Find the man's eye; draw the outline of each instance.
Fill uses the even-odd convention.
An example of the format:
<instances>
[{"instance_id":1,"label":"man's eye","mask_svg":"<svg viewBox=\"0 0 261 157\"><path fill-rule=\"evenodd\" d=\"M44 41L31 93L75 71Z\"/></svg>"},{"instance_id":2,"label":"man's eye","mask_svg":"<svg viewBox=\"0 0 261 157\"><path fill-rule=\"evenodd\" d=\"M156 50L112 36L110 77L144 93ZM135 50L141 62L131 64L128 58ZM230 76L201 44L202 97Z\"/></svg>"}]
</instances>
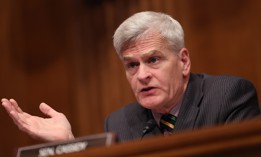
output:
<instances>
[{"instance_id":1,"label":"man's eye","mask_svg":"<svg viewBox=\"0 0 261 157\"><path fill-rule=\"evenodd\" d=\"M155 63L159 61L159 58L157 57L151 57L148 59L148 63Z\"/></svg>"},{"instance_id":2,"label":"man's eye","mask_svg":"<svg viewBox=\"0 0 261 157\"><path fill-rule=\"evenodd\" d=\"M138 63L134 62L131 62L127 64L127 68L129 69L130 68L134 68L138 66Z\"/></svg>"}]
</instances>

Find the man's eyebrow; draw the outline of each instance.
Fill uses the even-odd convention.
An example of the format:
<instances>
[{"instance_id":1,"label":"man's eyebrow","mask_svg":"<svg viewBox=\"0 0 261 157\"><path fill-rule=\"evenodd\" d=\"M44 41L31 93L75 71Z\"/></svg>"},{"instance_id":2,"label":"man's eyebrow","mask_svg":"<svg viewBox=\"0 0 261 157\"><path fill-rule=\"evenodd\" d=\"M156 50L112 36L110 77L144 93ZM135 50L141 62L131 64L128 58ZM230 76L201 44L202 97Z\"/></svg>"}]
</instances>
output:
<instances>
[{"instance_id":1,"label":"man's eyebrow","mask_svg":"<svg viewBox=\"0 0 261 157\"><path fill-rule=\"evenodd\" d=\"M157 50L152 50L150 51L145 53L141 55L141 57L145 57L155 55L159 55L163 53Z\"/></svg>"},{"instance_id":2,"label":"man's eyebrow","mask_svg":"<svg viewBox=\"0 0 261 157\"><path fill-rule=\"evenodd\" d=\"M156 50L153 50L146 52L142 54L141 55L142 58L154 55L160 55L163 53L160 51ZM133 60L134 57L131 55L124 55L126 56L122 56L122 60L125 61L129 61Z\"/></svg>"},{"instance_id":3,"label":"man's eyebrow","mask_svg":"<svg viewBox=\"0 0 261 157\"><path fill-rule=\"evenodd\" d=\"M125 55L127 56L122 56L122 60L125 61L129 61L133 59L134 58L130 55Z\"/></svg>"}]
</instances>

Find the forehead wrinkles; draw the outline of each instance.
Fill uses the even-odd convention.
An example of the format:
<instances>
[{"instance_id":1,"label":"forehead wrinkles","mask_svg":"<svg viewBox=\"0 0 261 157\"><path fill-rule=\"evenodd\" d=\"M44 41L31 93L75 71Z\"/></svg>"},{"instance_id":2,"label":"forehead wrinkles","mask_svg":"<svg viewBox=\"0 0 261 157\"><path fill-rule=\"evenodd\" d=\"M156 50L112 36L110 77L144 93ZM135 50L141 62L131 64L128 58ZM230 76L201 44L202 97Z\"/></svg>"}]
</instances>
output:
<instances>
[{"instance_id":1,"label":"forehead wrinkles","mask_svg":"<svg viewBox=\"0 0 261 157\"><path fill-rule=\"evenodd\" d=\"M156 35L148 35L136 41L131 42L127 45L125 45L124 50L123 48L122 52L125 57L126 55L128 56L134 53L143 53L148 52L152 50L156 50L158 49L165 48L166 46L164 39Z\"/></svg>"}]
</instances>

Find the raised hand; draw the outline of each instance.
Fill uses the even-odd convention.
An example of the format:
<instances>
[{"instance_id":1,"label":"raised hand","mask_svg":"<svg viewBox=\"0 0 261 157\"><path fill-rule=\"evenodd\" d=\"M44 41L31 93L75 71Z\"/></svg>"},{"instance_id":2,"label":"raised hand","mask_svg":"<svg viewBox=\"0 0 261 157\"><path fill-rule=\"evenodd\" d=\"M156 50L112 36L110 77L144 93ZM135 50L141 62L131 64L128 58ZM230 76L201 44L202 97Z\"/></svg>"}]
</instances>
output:
<instances>
[{"instance_id":1,"label":"raised hand","mask_svg":"<svg viewBox=\"0 0 261 157\"><path fill-rule=\"evenodd\" d=\"M10 100L4 98L0 101L2 101L2 105L6 110L11 118L12 118L14 122L18 127L21 130L25 132L31 136L33 138L45 141L57 141L73 139L74 137L71 130L71 126L65 115L56 111L46 104L45 103L41 103L39 107L39 108L43 113L49 117L50 118L44 118L36 116L33 116L27 113L22 111L22 110L14 99L10 99Z\"/></svg>"}]
</instances>

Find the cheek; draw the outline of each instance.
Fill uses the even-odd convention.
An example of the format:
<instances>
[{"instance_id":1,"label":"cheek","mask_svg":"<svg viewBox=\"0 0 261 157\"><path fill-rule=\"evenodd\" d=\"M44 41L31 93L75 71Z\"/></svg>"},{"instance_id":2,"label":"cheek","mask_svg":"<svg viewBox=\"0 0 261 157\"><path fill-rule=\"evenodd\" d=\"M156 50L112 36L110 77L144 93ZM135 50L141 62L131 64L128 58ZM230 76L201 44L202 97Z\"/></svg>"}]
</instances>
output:
<instances>
[{"instance_id":1,"label":"cheek","mask_svg":"<svg viewBox=\"0 0 261 157\"><path fill-rule=\"evenodd\" d=\"M182 74L177 71L177 69L172 69L171 71L163 73L161 74L163 75L160 75L165 77L162 77L161 82L163 89L164 87L167 93L171 93L175 91L177 87L181 85L180 79L181 81L182 77Z\"/></svg>"},{"instance_id":2,"label":"cheek","mask_svg":"<svg viewBox=\"0 0 261 157\"><path fill-rule=\"evenodd\" d=\"M136 84L135 77L130 75L126 74L126 77L133 91L136 89Z\"/></svg>"},{"instance_id":3,"label":"cheek","mask_svg":"<svg viewBox=\"0 0 261 157\"><path fill-rule=\"evenodd\" d=\"M165 93L169 93L170 91L170 89L172 85L173 80L172 76L173 77L170 73L165 73L167 72L163 70L159 72L158 71L157 75L154 75L156 79L155 79L157 83L156 83L159 88Z\"/></svg>"}]
</instances>

